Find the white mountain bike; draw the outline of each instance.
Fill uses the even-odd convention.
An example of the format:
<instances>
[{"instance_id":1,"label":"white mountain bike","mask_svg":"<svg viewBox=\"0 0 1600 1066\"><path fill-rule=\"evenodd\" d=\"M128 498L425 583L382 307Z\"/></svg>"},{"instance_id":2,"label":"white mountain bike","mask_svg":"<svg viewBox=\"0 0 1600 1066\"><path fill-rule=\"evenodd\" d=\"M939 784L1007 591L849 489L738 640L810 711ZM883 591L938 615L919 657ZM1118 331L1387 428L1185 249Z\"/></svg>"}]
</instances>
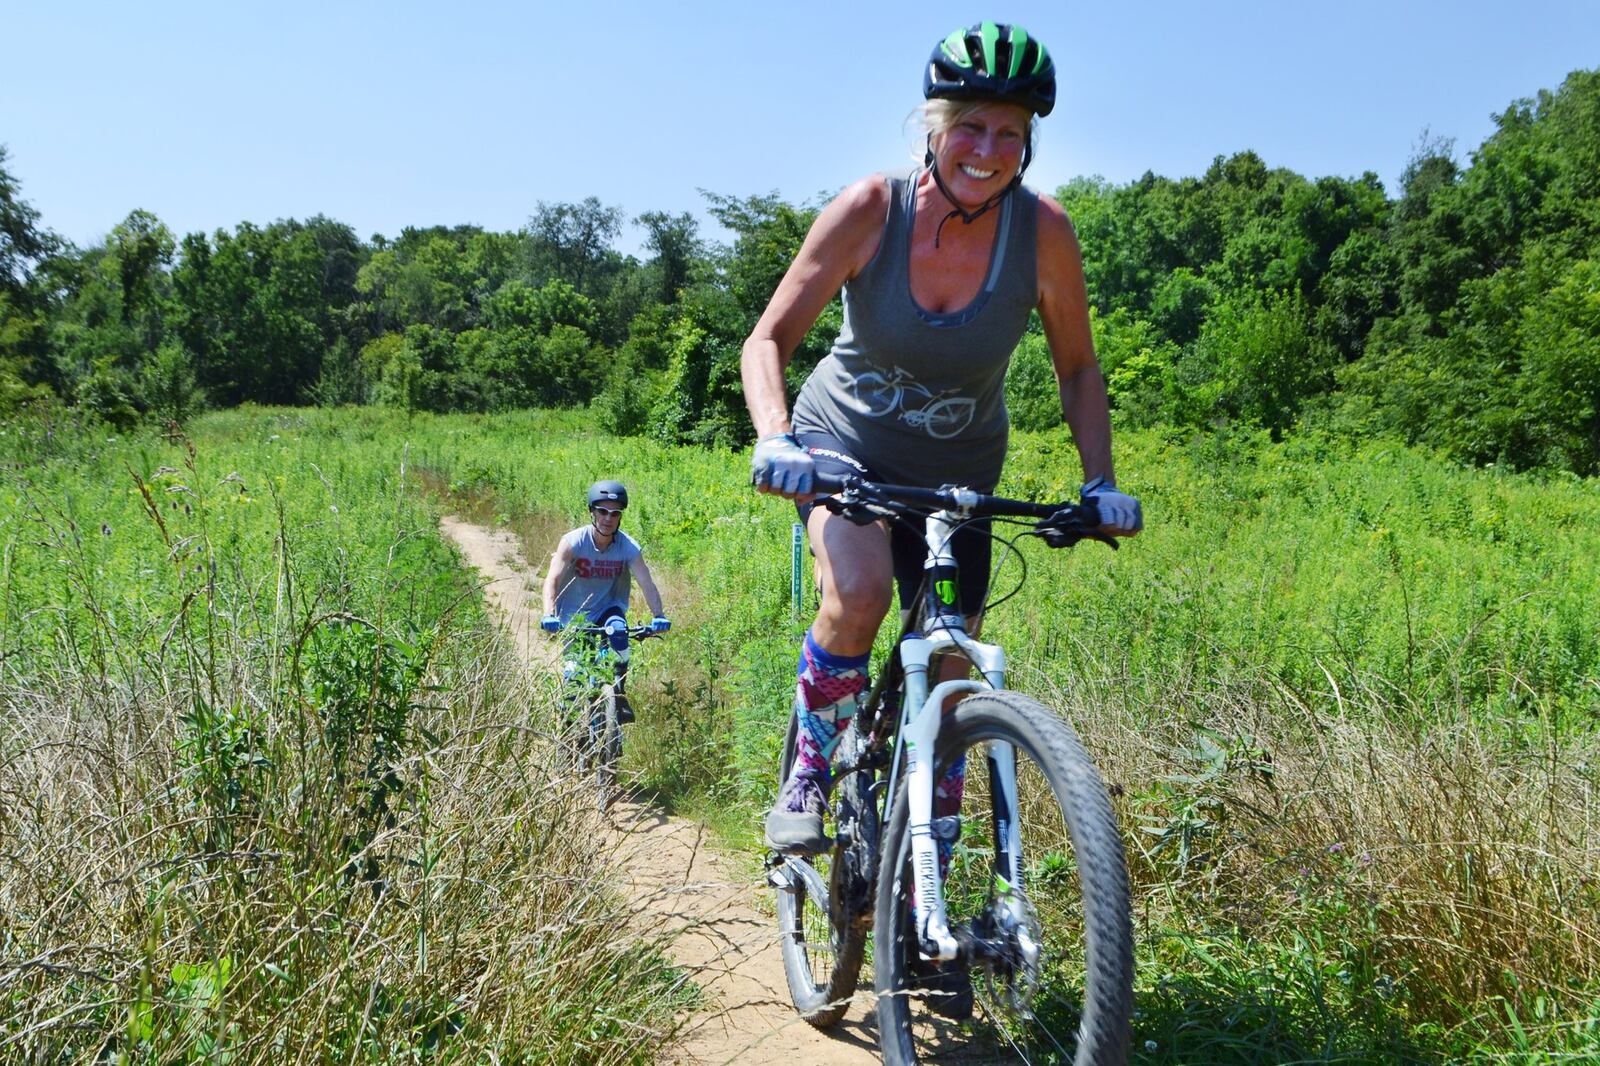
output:
<instances>
[{"instance_id":1,"label":"white mountain bike","mask_svg":"<svg viewBox=\"0 0 1600 1066\"><path fill-rule=\"evenodd\" d=\"M960 1043L964 1055L983 1051L973 1041L988 1041L997 1055L1029 1062L1123 1063L1129 1052L1132 1004L1131 906L1122 841L1101 779L1071 726L1041 703L1005 687L1005 653L967 633L950 539L958 528L977 517L1034 519L1032 531L1056 548L1102 536L1093 503L1042 505L953 488L933 490L874 484L855 477L818 477L820 491L838 493L820 503L859 522L919 520L927 546L924 589L895 649L834 750L830 798L834 842L827 852L810 856L773 853L768 860L768 880L776 889L781 945L793 1003L807 1022L824 1029L844 1017L856 988L871 929L882 1059L895 1066L924 1061ZM935 817L936 789L949 769L964 761L967 773L961 814ZM977 667L982 679L929 683L938 655L957 652ZM940 1016L969 1013L975 1000L984 1023L969 1037ZM786 780L794 755L797 724L792 716L779 779ZM946 700L960 696L953 712L941 712Z\"/></svg>"}]
</instances>

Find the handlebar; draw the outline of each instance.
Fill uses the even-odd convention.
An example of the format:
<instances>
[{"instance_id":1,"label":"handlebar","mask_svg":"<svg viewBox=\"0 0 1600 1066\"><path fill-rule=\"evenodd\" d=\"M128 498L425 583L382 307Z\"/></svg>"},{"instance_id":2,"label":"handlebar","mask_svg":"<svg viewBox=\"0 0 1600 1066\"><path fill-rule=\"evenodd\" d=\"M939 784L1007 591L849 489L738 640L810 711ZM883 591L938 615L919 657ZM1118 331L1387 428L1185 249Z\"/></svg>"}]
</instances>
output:
<instances>
[{"instance_id":1,"label":"handlebar","mask_svg":"<svg viewBox=\"0 0 1600 1066\"><path fill-rule=\"evenodd\" d=\"M936 489L871 482L854 475L835 475L818 471L813 484L819 493L831 494L819 502L830 510L865 525L880 516L901 517L921 514L929 510L944 510L963 518L994 517L1036 518L1032 532L1052 547L1068 547L1086 538L1100 541L1115 550L1119 547L1113 538L1099 531L1101 523L1099 509L1092 500L1044 504L992 495L961 486L946 486Z\"/></svg>"},{"instance_id":2,"label":"handlebar","mask_svg":"<svg viewBox=\"0 0 1600 1066\"><path fill-rule=\"evenodd\" d=\"M606 626L591 624L569 625L563 627L562 632L589 635L606 635L607 631ZM630 639L645 639L651 637L660 637L666 634L654 631L648 623L628 626L626 631Z\"/></svg>"}]
</instances>

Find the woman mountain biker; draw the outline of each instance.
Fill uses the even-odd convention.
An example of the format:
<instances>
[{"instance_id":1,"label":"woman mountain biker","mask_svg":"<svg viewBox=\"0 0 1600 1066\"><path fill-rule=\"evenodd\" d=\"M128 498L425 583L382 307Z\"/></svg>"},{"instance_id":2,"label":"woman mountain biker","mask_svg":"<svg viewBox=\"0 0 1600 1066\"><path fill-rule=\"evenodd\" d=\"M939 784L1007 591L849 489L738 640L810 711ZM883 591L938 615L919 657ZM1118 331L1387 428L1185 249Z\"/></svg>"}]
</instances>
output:
<instances>
[{"instance_id":1,"label":"woman mountain biker","mask_svg":"<svg viewBox=\"0 0 1600 1066\"><path fill-rule=\"evenodd\" d=\"M590 624L606 626L606 638L613 652L618 722L633 722L634 715L623 691L629 658L626 612L631 596L631 578L636 578L648 606L653 613L652 631L659 633L670 629L659 593L637 542L619 528L629 500L625 486L614 480L600 480L591 485L586 496L591 523L570 531L562 537L552 556L543 587L543 614L541 629L556 633L581 614Z\"/></svg>"},{"instance_id":2,"label":"woman mountain biker","mask_svg":"<svg viewBox=\"0 0 1600 1066\"><path fill-rule=\"evenodd\" d=\"M1046 49L1020 26L985 22L953 32L937 44L924 69L922 119L927 134L925 164L905 178L874 175L851 184L820 213L741 352L744 393L758 438L751 463L754 486L795 500L816 558L822 602L800 651L796 703L799 725L796 763L764 825L768 844L779 851L813 853L827 848L823 819L831 750L867 685L868 656L896 584L903 610L913 605L925 551L918 532L879 522L864 526L810 503L816 471L926 487L955 483L991 492L999 480L1009 437L1003 384L1009 359L1037 308L1051 353L1064 415L1075 440L1084 478L1082 497L1097 503L1106 535L1132 536L1143 526L1139 502L1115 487L1107 394L1092 344L1080 250L1063 208L1020 184L1032 153L1034 126L1055 106L1055 68ZM842 288L845 320L831 351L805 381L789 414L783 372L801 338ZM954 538L965 605L981 611L990 572L988 527L973 523ZM970 400L963 425L934 432L921 400ZM959 813L964 778L959 766L938 786L936 815ZM860 398L862 380L900 383L889 404L867 405ZM947 661L947 676L960 676L968 665Z\"/></svg>"}]
</instances>

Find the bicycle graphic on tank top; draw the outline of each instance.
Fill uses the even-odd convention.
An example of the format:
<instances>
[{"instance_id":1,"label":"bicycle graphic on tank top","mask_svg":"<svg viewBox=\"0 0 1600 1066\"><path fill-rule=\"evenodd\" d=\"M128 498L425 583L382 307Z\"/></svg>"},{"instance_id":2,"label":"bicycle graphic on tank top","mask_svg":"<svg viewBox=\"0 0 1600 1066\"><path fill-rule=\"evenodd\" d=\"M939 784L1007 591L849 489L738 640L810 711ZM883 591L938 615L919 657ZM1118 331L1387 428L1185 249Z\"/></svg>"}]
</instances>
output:
<instances>
[{"instance_id":1,"label":"bicycle graphic on tank top","mask_svg":"<svg viewBox=\"0 0 1600 1066\"><path fill-rule=\"evenodd\" d=\"M976 401L970 397L958 396L952 388L935 393L903 368L895 366L888 375L872 370L855 377L852 387L856 402L862 411L870 417L881 418L891 415L937 439L948 439L957 436L971 424L975 415Z\"/></svg>"}]
</instances>

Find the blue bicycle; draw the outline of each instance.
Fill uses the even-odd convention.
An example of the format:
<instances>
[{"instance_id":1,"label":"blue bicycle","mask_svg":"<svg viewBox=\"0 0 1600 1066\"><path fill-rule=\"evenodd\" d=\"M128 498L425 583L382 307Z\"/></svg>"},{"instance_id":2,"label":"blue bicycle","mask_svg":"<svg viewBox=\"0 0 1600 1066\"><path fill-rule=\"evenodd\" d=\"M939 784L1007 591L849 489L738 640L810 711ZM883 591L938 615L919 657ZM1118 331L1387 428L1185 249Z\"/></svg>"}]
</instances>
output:
<instances>
[{"instance_id":1,"label":"blue bicycle","mask_svg":"<svg viewBox=\"0 0 1600 1066\"><path fill-rule=\"evenodd\" d=\"M625 699L618 690L608 629L603 625L573 624L561 631L570 638L567 649L566 746L579 772L592 775L597 804L602 811L608 810L617 795L616 776L622 753L622 720L618 715ZM664 634L643 623L626 629L630 641L638 641Z\"/></svg>"}]
</instances>

